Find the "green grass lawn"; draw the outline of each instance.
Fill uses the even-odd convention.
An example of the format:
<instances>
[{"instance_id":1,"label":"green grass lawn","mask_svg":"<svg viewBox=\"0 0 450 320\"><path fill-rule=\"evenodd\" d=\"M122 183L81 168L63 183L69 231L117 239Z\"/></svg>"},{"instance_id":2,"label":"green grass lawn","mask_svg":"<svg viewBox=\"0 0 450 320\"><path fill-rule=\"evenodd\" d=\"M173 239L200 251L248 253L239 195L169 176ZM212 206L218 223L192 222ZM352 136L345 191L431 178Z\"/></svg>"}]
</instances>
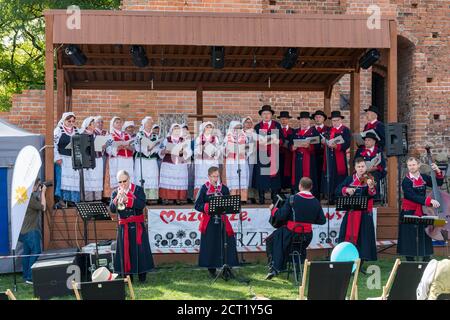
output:
<instances>
[{"instance_id":1,"label":"green grass lawn","mask_svg":"<svg viewBox=\"0 0 450 320\"><path fill-rule=\"evenodd\" d=\"M243 267L234 269L237 276L250 279L250 285L233 280L226 282L220 279L212 285L207 270L180 264L162 264L156 271L148 274L146 283L142 284L135 281L134 286L136 297L138 299L167 300L174 300L183 299L192 300L211 299L216 300L239 299L252 299L255 295L262 296L272 299L287 299L294 300L298 298L298 287L294 284L292 274L290 280L286 280L286 272L269 281L264 280L267 270L265 264L250 264ZM385 284L394 263L393 259L384 259L372 264L378 266L381 271L380 289L368 289L367 282L371 275L360 274L358 282L359 299L364 299L381 295L381 288ZM18 300L33 299L33 286L23 283L21 274L17 274L18 290L15 294ZM13 287L13 275L0 275L0 292ZM74 299L73 295L57 299ZM372 265L366 262L365 268ZM347 294L350 295L350 286Z\"/></svg>"}]
</instances>

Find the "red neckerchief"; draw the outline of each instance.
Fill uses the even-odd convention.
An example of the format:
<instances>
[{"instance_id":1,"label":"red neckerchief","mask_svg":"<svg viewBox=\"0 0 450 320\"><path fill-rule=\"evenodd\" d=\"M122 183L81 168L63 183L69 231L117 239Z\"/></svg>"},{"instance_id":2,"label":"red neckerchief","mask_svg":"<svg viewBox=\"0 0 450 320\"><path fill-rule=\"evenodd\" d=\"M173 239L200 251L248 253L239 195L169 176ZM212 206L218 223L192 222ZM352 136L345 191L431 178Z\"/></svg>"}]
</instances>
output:
<instances>
[{"instance_id":1,"label":"red neckerchief","mask_svg":"<svg viewBox=\"0 0 450 320\"><path fill-rule=\"evenodd\" d=\"M419 174L419 177L417 179L415 178L408 172L409 173L405 176L412 181L413 185L413 187L421 187L427 184L425 182L423 179L421 174Z\"/></svg>"},{"instance_id":2,"label":"red neckerchief","mask_svg":"<svg viewBox=\"0 0 450 320\"><path fill-rule=\"evenodd\" d=\"M66 134L71 135L74 133L75 129L75 127L69 128L64 125L63 124L63 129Z\"/></svg>"},{"instance_id":3,"label":"red neckerchief","mask_svg":"<svg viewBox=\"0 0 450 320\"><path fill-rule=\"evenodd\" d=\"M267 156L269 156L270 160L270 175L271 177L275 177L278 171L278 169L275 152L272 152L272 147L273 146L270 145L266 146ZM276 129L276 125L274 120L269 121L271 124L269 128L267 123L263 121L260 124L260 129L266 131L266 135L270 135L272 130ZM258 144L258 149L259 147L259 142Z\"/></svg>"},{"instance_id":4,"label":"red neckerchief","mask_svg":"<svg viewBox=\"0 0 450 320\"><path fill-rule=\"evenodd\" d=\"M370 123L370 122L366 124L364 132L365 131L372 129L375 129L377 124L378 124L379 121L377 119L374 123Z\"/></svg>"},{"instance_id":5,"label":"red neckerchief","mask_svg":"<svg viewBox=\"0 0 450 320\"><path fill-rule=\"evenodd\" d=\"M375 156L378 152L378 148L375 146L374 145L373 151L369 151L371 150L365 147L364 148L362 152L361 153L362 156L365 157L370 157Z\"/></svg>"},{"instance_id":6,"label":"red neckerchief","mask_svg":"<svg viewBox=\"0 0 450 320\"><path fill-rule=\"evenodd\" d=\"M216 186L215 186L209 181L208 180L205 184L205 185L207 188L207 195L216 194L222 195L222 185L221 183Z\"/></svg>"},{"instance_id":7,"label":"red neckerchief","mask_svg":"<svg viewBox=\"0 0 450 320\"><path fill-rule=\"evenodd\" d=\"M301 191L296 194L303 198L308 199L314 199L314 195L313 195L310 193L306 193L302 191Z\"/></svg>"},{"instance_id":8,"label":"red neckerchief","mask_svg":"<svg viewBox=\"0 0 450 320\"><path fill-rule=\"evenodd\" d=\"M338 151L338 149L333 149L332 152L334 152L335 157L336 161L337 174L342 176L346 174L345 156L345 152ZM344 129L344 125L341 125L339 129L335 128L336 127L331 128L330 133L330 139L336 138L334 137L339 134L343 135L342 134ZM326 154L326 150L324 147L324 158L322 171L326 172L326 163L327 159Z\"/></svg>"}]
</instances>

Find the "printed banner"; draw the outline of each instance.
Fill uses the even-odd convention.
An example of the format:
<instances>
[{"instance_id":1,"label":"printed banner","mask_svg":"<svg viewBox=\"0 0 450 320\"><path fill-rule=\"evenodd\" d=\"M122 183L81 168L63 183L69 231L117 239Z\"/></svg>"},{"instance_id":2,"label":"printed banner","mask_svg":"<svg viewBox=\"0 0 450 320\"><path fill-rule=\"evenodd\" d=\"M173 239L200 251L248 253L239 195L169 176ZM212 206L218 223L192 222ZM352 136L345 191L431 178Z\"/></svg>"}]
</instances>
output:
<instances>
[{"instance_id":1,"label":"printed banner","mask_svg":"<svg viewBox=\"0 0 450 320\"><path fill-rule=\"evenodd\" d=\"M148 213L149 239L151 247L152 253L195 253L199 251L200 239L199 225L203 214L193 209L161 209L149 208ZM270 212L268 208L243 208L241 213L242 227L237 214L228 216L236 234L237 248L239 252L262 252L266 251L265 240L275 229L269 223L269 218ZM345 213L341 211L336 212L334 208L330 208L328 213L327 208L324 208L324 212L329 221L331 245L326 243L328 231L328 222L324 225L313 225L313 239L309 247L311 249L329 248L337 244L340 226ZM374 223L376 227L376 209L374 209Z\"/></svg>"}]
</instances>

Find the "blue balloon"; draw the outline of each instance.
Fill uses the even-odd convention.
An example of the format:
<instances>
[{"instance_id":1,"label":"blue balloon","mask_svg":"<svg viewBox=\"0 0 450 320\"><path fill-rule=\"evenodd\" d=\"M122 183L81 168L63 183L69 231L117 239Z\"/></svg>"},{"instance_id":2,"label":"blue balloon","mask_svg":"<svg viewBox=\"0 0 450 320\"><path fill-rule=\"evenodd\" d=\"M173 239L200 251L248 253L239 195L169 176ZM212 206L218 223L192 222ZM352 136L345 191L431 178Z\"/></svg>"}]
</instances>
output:
<instances>
[{"instance_id":1,"label":"blue balloon","mask_svg":"<svg viewBox=\"0 0 450 320\"><path fill-rule=\"evenodd\" d=\"M342 242L337 245L333 250L331 254L330 261L333 262L347 262L351 261L355 262L359 257L359 254L357 249L352 243L348 242ZM353 266L352 272L356 271L356 262Z\"/></svg>"}]
</instances>

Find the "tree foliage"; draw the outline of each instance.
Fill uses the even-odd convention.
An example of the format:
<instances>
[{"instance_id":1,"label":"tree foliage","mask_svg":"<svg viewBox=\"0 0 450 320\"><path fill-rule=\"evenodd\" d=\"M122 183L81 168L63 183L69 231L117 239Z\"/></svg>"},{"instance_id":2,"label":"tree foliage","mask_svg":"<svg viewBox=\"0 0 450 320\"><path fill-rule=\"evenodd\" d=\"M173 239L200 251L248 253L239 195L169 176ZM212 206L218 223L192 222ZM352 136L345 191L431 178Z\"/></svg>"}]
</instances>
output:
<instances>
[{"instance_id":1,"label":"tree foliage","mask_svg":"<svg viewBox=\"0 0 450 320\"><path fill-rule=\"evenodd\" d=\"M7 111L11 106L11 99L13 94L20 93L26 89L44 89L45 37L45 23L43 13L44 9L65 9L72 5L76 5L83 9L101 9L105 10L114 9L119 9L120 5L120 0L94 0L96 1L77 0L0 0L0 111Z\"/></svg>"}]
</instances>

